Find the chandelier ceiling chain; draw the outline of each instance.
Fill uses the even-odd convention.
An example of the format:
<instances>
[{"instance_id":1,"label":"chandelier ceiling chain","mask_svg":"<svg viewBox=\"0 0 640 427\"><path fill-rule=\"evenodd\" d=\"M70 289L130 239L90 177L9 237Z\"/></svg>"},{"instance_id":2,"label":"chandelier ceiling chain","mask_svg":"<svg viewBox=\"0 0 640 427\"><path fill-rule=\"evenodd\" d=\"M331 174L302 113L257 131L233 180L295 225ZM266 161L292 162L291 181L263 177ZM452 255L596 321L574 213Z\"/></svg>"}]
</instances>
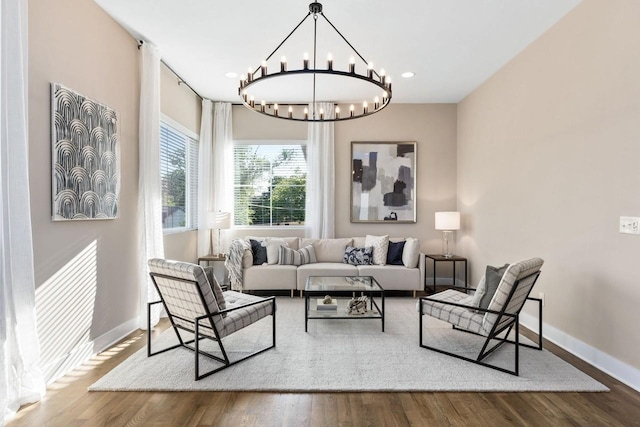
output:
<instances>
[{"instance_id":1,"label":"chandelier ceiling chain","mask_svg":"<svg viewBox=\"0 0 640 427\"><path fill-rule=\"evenodd\" d=\"M391 79L386 76L382 68L379 73L373 69L373 64L367 61L353 46L323 13L322 4L314 2L309 5L309 11L305 16L285 38L267 57L257 69L248 68L248 75L242 75L238 91L243 104L251 110L272 117L296 121L317 122L324 122L354 119L364 117L380 111L390 103L392 96L392 90ZM341 115L340 106L336 104L335 111L335 117L325 117L323 109L316 113L316 76L320 74L360 80L373 85L382 90L381 96L382 100L377 95L373 100L373 108L369 109L369 102L365 99L361 108L356 109L354 104L350 105L348 115ZM313 96L311 102L312 108L311 115L305 106L301 114L301 108L299 104L280 104L261 100L260 104L256 106L255 97L249 93L249 88L254 84L271 78L292 76L306 74L313 74ZM348 72L333 69L333 59L330 53L327 59L327 68L317 69L317 22L320 15L350 48L367 66L367 71L366 75L357 74L354 56L350 59ZM314 18L313 50L313 67L309 69L309 59L306 53L303 58L303 65L302 69L287 70L286 58L282 56L279 72L269 74L267 63L273 56L310 16ZM279 115L280 106L289 108L286 115Z\"/></svg>"}]
</instances>

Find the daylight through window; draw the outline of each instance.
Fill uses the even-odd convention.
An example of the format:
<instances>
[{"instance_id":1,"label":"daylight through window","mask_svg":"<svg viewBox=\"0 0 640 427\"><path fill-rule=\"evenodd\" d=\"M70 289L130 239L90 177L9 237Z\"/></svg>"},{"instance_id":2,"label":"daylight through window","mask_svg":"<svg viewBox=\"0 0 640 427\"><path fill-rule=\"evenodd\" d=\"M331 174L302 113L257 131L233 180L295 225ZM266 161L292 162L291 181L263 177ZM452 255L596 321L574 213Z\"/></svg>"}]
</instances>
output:
<instances>
[{"instance_id":1,"label":"daylight through window","mask_svg":"<svg viewBox=\"0 0 640 427\"><path fill-rule=\"evenodd\" d=\"M197 227L198 155L198 141L176 127L162 121L160 131L161 163L160 167L162 191L162 222L164 230L192 229Z\"/></svg>"},{"instance_id":2,"label":"daylight through window","mask_svg":"<svg viewBox=\"0 0 640 427\"><path fill-rule=\"evenodd\" d=\"M238 143L234 147L234 211L235 225L244 226L290 226L303 225L305 221L305 202L307 173L306 150L306 145L299 143L295 145L281 143L277 144L243 145Z\"/></svg>"}]
</instances>

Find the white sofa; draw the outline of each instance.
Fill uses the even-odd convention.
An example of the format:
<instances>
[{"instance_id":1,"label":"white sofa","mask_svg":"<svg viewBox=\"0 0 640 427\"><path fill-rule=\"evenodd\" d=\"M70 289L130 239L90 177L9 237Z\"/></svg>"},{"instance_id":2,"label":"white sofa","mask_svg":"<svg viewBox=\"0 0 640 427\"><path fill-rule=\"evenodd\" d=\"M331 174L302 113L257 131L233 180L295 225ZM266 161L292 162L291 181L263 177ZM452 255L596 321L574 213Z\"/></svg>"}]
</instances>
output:
<instances>
[{"instance_id":1,"label":"white sofa","mask_svg":"<svg viewBox=\"0 0 640 427\"><path fill-rule=\"evenodd\" d=\"M347 246L358 247L365 247L365 237L344 238L336 239L309 239L297 238L281 238L287 243L289 248L297 250L312 244L318 262L299 266L272 264L253 265L253 258L251 250L245 250L243 261L243 290L249 291L256 290L290 290L292 295L297 290L303 292L308 276L373 276L385 290L392 290L413 291L414 298L417 290L424 290L425 268L425 257L424 253L419 253L417 265L411 268L400 265L351 265L343 262L344 253ZM250 239L262 241L268 238L260 237L246 237ZM393 242L405 241L405 238L389 238Z\"/></svg>"}]
</instances>

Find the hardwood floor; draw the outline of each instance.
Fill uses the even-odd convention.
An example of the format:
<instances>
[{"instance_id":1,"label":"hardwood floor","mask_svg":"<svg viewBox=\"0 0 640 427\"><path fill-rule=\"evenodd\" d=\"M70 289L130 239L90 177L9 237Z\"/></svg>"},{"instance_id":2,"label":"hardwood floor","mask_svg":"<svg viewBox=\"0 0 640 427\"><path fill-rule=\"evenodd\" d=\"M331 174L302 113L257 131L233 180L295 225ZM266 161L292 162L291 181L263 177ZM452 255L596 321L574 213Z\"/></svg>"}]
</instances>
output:
<instances>
[{"instance_id":1,"label":"hardwood floor","mask_svg":"<svg viewBox=\"0 0 640 427\"><path fill-rule=\"evenodd\" d=\"M88 392L87 387L140 348L145 345L145 334L137 330L114 347L100 354L48 387L47 395L41 402L23 407L7 426L209 426L431 426L460 426L489 425L493 427L521 425L540 426L640 426L640 394L623 384L552 344L545 341L546 348L611 388L611 393L340 393L317 393L313 394L237 392ZM153 333L158 334L169 326L165 319Z\"/></svg>"}]
</instances>

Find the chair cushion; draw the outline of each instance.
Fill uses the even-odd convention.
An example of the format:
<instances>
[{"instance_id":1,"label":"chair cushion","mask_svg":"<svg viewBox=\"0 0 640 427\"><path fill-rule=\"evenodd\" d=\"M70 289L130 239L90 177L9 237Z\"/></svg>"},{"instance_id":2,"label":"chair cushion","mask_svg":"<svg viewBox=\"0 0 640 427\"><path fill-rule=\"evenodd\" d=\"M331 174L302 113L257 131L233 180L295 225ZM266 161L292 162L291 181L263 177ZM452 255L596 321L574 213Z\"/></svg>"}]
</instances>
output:
<instances>
[{"instance_id":1,"label":"chair cushion","mask_svg":"<svg viewBox=\"0 0 640 427\"><path fill-rule=\"evenodd\" d=\"M204 267L205 274L211 286L214 293L219 310L225 310L226 306L225 298L221 287L214 274L214 267Z\"/></svg>"},{"instance_id":2,"label":"chair cushion","mask_svg":"<svg viewBox=\"0 0 640 427\"><path fill-rule=\"evenodd\" d=\"M436 302L420 300L423 305L423 313L433 317L447 322L463 329L478 333L482 332L484 314L475 313L475 310L443 304ZM451 289L433 295L430 298L445 302L461 303L461 301L469 297L467 294Z\"/></svg>"},{"instance_id":3,"label":"chair cushion","mask_svg":"<svg viewBox=\"0 0 640 427\"><path fill-rule=\"evenodd\" d=\"M373 246L373 263L377 265L385 265L386 263L388 247L389 237L388 235L380 236L366 235L365 240L365 247Z\"/></svg>"},{"instance_id":4,"label":"chair cushion","mask_svg":"<svg viewBox=\"0 0 640 427\"><path fill-rule=\"evenodd\" d=\"M194 319L207 314L200 297L201 293L210 314L216 314L220 310L214 290L217 281L211 286L202 267L196 264L155 258L148 261L150 272L169 277L154 276L155 282L159 290L160 295L164 302L170 315L175 323L189 330L194 330ZM213 319L218 330L223 329L222 316L214 316ZM202 327L209 324L208 322L201 322ZM223 293L218 285L217 293ZM224 303L224 296L221 301Z\"/></svg>"},{"instance_id":5,"label":"chair cushion","mask_svg":"<svg viewBox=\"0 0 640 427\"><path fill-rule=\"evenodd\" d=\"M224 320L224 329L221 333L222 336L227 336L269 315L273 314L273 307L271 301L265 299L254 295L240 293L235 291L228 291L224 293L229 309L242 305L259 301L263 302L252 306L236 310L228 313Z\"/></svg>"}]
</instances>

